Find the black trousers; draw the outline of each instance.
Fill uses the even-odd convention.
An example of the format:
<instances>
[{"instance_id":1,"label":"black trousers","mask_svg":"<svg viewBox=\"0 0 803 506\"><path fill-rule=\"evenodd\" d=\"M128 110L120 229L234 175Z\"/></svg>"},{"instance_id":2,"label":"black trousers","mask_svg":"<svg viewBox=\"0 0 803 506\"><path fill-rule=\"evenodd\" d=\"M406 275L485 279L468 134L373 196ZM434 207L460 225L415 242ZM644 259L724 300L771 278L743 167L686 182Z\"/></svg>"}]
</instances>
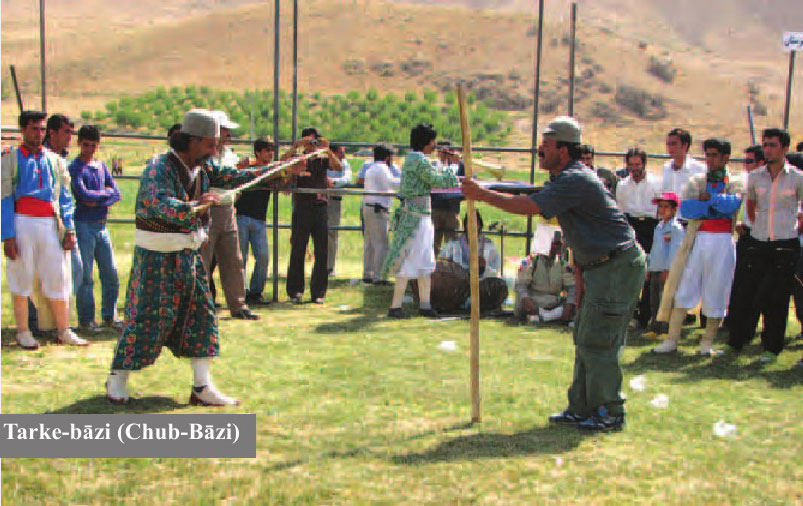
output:
<instances>
[{"instance_id":1,"label":"black trousers","mask_svg":"<svg viewBox=\"0 0 803 506\"><path fill-rule=\"evenodd\" d=\"M636 240L642 248L646 255L650 253L653 240L655 228L660 221L656 218L636 218L626 215L628 221L634 230L636 236ZM635 318L639 323L642 328L647 327L652 317L650 287L650 283L645 280L635 314Z\"/></svg>"},{"instance_id":2,"label":"black trousers","mask_svg":"<svg viewBox=\"0 0 803 506\"><path fill-rule=\"evenodd\" d=\"M310 289L312 300L325 297L328 283L328 273L327 269L328 255L328 212L326 204L299 202L295 203L292 215L291 228L291 254L288 269L286 287L288 296L293 297L304 292L304 274L305 256L310 236L312 236L314 251L314 266L311 274Z\"/></svg>"},{"instance_id":3,"label":"black trousers","mask_svg":"<svg viewBox=\"0 0 803 506\"><path fill-rule=\"evenodd\" d=\"M736 306L730 308L731 318L730 336L728 344L740 351L754 336L760 314L764 314L764 331L761 336L763 350L778 354L783 349L793 280L796 266L800 256L800 245L797 238L788 240L768 241L749 240L745 248L746 264L744 268L743 283L738 289L746 295L735 300Z\"/></svg>"},{"instance_id":4,"label":"black trousers","mask_svg":"<svg viewBox=\"0 0 803 506\"><path fill-rule=\"evenodd\" d=\"M728 307L728 313L723 322L723 323L729 330L733 324L733 309L743 308L742 310L748 310L761 314L760 306L751 304L749 307L745 304L740 302L746 299L753 300L751 293L745 290L745 279L748 274L747 249L749 245L757 241L750 236L749 228L746 233L740 236L736 244L736 262L734 271L734 275ZM748 321L752 321L752 315Z\"/></svg>"},{"instance_id":5,"label":"black trousers","mask_svg":"<svg viewBox=\"0 0 803 506\"><path fill-rule=\"evenodd\" d=\"M793 281L793 286L792 291L795 307L796 316L799 322L803 323L803 251L801 255L798 259L795 278Z\"/></svg>"}]
</instances>

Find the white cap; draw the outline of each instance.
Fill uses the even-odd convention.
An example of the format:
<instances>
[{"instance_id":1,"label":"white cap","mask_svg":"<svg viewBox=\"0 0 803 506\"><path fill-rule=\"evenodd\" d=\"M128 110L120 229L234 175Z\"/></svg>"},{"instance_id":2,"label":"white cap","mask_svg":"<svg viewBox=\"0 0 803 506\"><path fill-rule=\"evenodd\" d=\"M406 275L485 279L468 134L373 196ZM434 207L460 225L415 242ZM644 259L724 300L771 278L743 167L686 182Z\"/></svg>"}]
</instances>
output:
<instances>
[{"instance_id":1,"label":"white cap","mask_svg":"<svg viewBox=\"0 0 803 506\"><path fill-rule=\"evenodd\" d=\"M225 128L230 130L234 129L239 128L240 125L229 120L228 116L224 111L220 110L216 110L211 112L218 120L219 124L221 128Z\"/></svg>"},{"instance_id":2,"label":"white cap","mask_svg":"<svg viewBox=\"0 0 803 506\"><path fill-rule=\"evenodd\" d=\"M219 122L217 117L211 112L205 109L194 109L187 112L184 117L181 126L180 132L199 137L210 137L219 138Z\"/></svg>"}]
</instances>

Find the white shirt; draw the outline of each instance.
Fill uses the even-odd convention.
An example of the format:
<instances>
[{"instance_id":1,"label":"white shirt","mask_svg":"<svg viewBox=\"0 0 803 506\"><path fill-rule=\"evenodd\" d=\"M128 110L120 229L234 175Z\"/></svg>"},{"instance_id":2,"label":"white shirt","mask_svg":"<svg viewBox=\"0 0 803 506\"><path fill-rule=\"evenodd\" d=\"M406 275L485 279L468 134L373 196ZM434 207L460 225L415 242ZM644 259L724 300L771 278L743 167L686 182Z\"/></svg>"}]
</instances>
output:
<instances>
[{"instance_id":1,"label":"white shirt","mask_svg":"<svg viewBox=\"0 0 803 506\"><path fill-rule=\"evenodd\" d=\"M652 175L647 173L641 181L636 183L630 175L623 180L619 182L616 188L616 200L621 211L634 218L644 217L655 218L657 215L657 205L652 202L655 197L660 193L660 189L657 179Z\"/></svg>"},{"instance_id":2,"label":"white shirt","mask_svg":"<svg viewBox=\"0 0 803 506\"><path fill-rule=\"evenodd\" d=\"M707 169L705 164L687 155L681 168L674 170L674 160L670 159L664 164L663 171L663 176L661 188L661 192L673 192L680 197L686 185L692 176L698 174L705 173ZM677 217L682 218L680 210L678 207Z\"/></svg>"},{"instance_id":3,"label":"white shirt","mask_svg":"<svg viewBox=\"0 0 803 506\"><path fill-rule=\"evenodd\" d=\"M357 177L358 179L363 178L364 180L366 172L370 166L376 162L373 160L366 160L359 171ZM393 177L399 178L401 174L399 167L394 163L389 167L391 173Z\"/></svg>"},{"instance_id":4,"label":"white shirt","mask_svg":"<svg viewBox=\"0 0 803 506\"><path fill-rule=\"evenodd\" d=\"M385 162L374 162L366 169L364 188L367 191L384 192L390 192L398 189L400 181L399 177L394 177ZM390 210L393 197L387 196L378 196L366 195L364 198L365 204L378 204Z\"/></svg>"},{"instance_id":5,"label":"white shirt","mask_svg":"<svg viewBox=\"0 0 803 506\"><path fill-rule=\"evenodd\" d=\"M345 157L341 160L340 160L342 171L327 170L327 175L328 179L332 181L335 187L341 187L347 184L351 184L351 178L352 174L350 164Z\"/></svg>"}]
</instances>

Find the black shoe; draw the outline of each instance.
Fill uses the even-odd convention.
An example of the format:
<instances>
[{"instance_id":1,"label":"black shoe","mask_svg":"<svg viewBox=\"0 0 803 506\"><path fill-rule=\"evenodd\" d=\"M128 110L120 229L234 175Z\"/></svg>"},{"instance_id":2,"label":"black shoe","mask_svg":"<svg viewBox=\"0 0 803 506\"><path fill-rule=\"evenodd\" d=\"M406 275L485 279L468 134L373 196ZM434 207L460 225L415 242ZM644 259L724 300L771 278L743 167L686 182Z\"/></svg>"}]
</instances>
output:
<instances>
[{"instance_id":1,"label":"black shoe","mask_svg":"<svg viewBox=\"0 0 803 506\"><path fill-rule=\"evenodd\" d=\"M232 318L236 319L249 320L260 320L261 318L260 316L254 313L248 308L244 308L237 312L232 314Z\"/></svg>"},{"instance_id":2,"label":"black shoe","mask_svg":"<svg viewBox=\"0 0 803 506\"><path fill-rule=\"evenodd\" d=\"M380 280L373 282L374 285L381 286L389 286L393 284L390 281L386 280Z\"/></svg>"},{"instance_id":3,"label":"black shoe","mask_svg":"<svg viewBox=\"0 0 803 506\"><path fill-rule=\"evenodd\" d=\"M549 422L560 425L578 425L586 420L586 418L576 414L572 412L567 409L564 412L552 415L549 418Z\"/></svg>"},{"instance_id":4,"label":"black shoe","mask_svg":"<svg viewBox=\"0 0 803 506\"><path fill-rule=\"evenodd\" d=\"M419 309L418 315L420 316L432 318L437 318L440 316L439 315L435 309Z\"/></svg>"},{"instance_id":5,"label":"black shoe","mask_svg":"<svg viewBox=\"0 0 803 506\"><path fill-rule=\"evenodd\" d=\"M693 325L695 324L697 319L695 314L687 314L684 319L683 325Z\"/></svg>"},{"instance_id":6,"label":"black shoe","mask_svg":"<svg viewBox=\"0 0 803 506\"><path fill-rule=\"evenodd\" d=\"M624 415L613 416L596 414L590 417L577 426L580 430L595 432L602 432L619 431L623 429L625 424L625 419Z\"/></svg>"},{"instance_id":7,"label":"black shoe","mask_svg":"<svg viewBox=\"0 0 803 506\"><path fill-rule=\"evenodd\" d=\"M295 304L299 305L303 303L302 299L302 295L303 294L299 293L294 296L290 296L290 301L294 304Z\"/></svg>"},{"instance_id":8,"label":"black shoe","mask_svg":"<svg viewBox=\"0 0 803 506\"><path fill-rule=\"evenodd\" d=\"M250 306L265 306L270 304L270 301L266 300L260 295L256 295L254 296L250 296L246 297L245 302Z\"/></svg>"},{"instance_id":9,"label":"black shoe","mask_svg":"<svg viewBox=\"0 0 803 506\"><path fill-rule=\"evenodd\" d=\"M373 282L371 278L363 278L362 281L365 284L372 284Z\"/></svg>"},{"instance_id":10,"label":"black shoe","mask_svg":"<svg viewBox=\"0 0 803 506\"><path fill-rule=\"evenodd\" d=\"M402 310L401 308L390 308L388 312L388 317L390 318L401 319L405 319L409 318Z\"/></svg>"},{"instance_id":11,"label":"black shoe","mask_svg":"<svg viewBox=\"0 0 803 506\"><path fill-rule=\"evenodd\" d=\"M220 309L222 306L222 304L217 302L214 302L214 306L216 309Z\"/></svg>"}]
</instances>

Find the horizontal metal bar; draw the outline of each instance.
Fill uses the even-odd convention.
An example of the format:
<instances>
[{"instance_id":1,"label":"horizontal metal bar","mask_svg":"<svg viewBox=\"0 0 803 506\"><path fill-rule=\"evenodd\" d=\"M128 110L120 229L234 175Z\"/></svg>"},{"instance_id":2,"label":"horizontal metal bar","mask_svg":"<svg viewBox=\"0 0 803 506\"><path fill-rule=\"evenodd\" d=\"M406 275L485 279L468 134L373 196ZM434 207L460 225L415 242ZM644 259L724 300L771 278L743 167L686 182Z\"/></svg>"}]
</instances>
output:
<instances>
[{"instance_id":1,"label":"horizontal metal bar","mask_svg":"<svg viewBox=\"0 0 803 506\"><path fill-rule=\"evenodd\" d=\"M484 231L483 235L513 237L525 237L528 235L524 232L512 231L505 231L503 235L500 231L492 230L494 231ZM342 225L335 227L329 227L330 230L345 231L363 231L362 226L354 226ZM133 225L135 220L128 219L107 219L106 224L125 225ZM291 224L279 224L277 228L287 230L291 229ZM266 228L272 229L273 225L270 223L266 222ZM462 233L462 231L458 229L457 233Z\"/></svg>"}]
</instances>

